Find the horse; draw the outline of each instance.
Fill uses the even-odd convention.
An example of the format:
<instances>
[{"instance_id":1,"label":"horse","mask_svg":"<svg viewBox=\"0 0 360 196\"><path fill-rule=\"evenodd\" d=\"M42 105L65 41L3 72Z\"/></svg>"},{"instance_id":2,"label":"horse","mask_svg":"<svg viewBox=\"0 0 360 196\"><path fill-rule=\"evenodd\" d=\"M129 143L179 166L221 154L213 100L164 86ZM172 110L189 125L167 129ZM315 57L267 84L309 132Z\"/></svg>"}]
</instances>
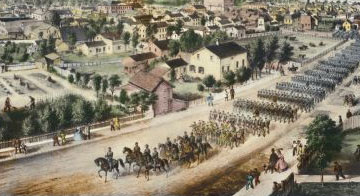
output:
<instances>
[{"instance_id":1,"label":"horse","mask_svg":"<svg viewBox=\"0 0 360 196\"><path fill-rule=\"evenodd\" d=\"M135 167L136 164L139 168L137 175L137 179L140 175L141 170L144 166L146 172L147 169L150 162L148 162L145 156L140 152L141 153L137 155L129 148L124 146L123 153L126 153L126 157L125 164L128 163L129 165L129 173L131 169L131 164L134 163L133 167Z\"/></svg>"},{"instance_id":2,"label":"horse","mask_svg":"<svg viewBox=\"0 0 360 196\"><path fill-rule=\"evenodd\" d=\"M107 180L107 172L111 172L113 168L114 169L115 169L117 173L116 179L118 178L119 174L119 163L124 169L125 167L124 163L122 159L118 159L118 160L113 159L113 167L111 170L110 165L107 159L102 157L100 157L94 160L94 161L97 166L101 168L100 169L98 172L99 177L102 178L102 176L100 174L101 171L104 171L105 173L105 184Z\"/></svg>"},{"instance_id":3,"label":"horse","mask_svg":"<svg viewBox=\"0 0 360 196\"><path fill-rule=\"evenodd\" d=\"M136 157L132 150L130 148L126 147L123 148L123 153L126 154L125 160L125 164L129 164L129 173L131 170L131 165L136 162Z\"/></svg>"}]
</instances>

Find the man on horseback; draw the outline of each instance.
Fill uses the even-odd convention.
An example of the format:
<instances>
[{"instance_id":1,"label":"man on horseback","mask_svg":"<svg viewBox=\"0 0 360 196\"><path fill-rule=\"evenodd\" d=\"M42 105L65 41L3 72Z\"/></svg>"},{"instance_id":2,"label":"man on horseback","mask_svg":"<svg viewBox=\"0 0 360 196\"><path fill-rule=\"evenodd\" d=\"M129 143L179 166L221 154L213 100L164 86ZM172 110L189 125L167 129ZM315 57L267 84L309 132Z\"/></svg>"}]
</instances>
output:
<instances>
[{"instance_id":1,"label":"man on horseback","mask_svg":"<svg viewBox=\"0 0 360 196\"><path fill-rule=\"evenodd\" d=\"M189 135L188 137L186 130L184 133L184 139L185 141L189 141Z\"/></svg>"},{"instance_id":2,"label":"man on horseback","mask_svg":"<svg viewBox=\"0 0 360 196\"><path fill-rule=\"evenodd\" d=\"M154 147L152 155L152 158L154 162L154 168L155 170L157 163L158 165L159 158L159 154L156 147Z\"/></svg>"},{"instance_id":3,"label":"man on horseback","mask_svg":"<svg viewBox=\"0 0 360 196\"><path fill-rule=\"evenodd\" d=\"M191 132L190 137L190 142L193 144L195 144L195 137L193 133L194 132Z\"/></svg>"},{"instance_id":4,"label":"man on horseback","mask_svg":"<svg viewBox=\"0 0 360 196\"><path fill-rule=\"evenodd\" d=\"M167 137L166 145L169 150L171 149L172 145L172 143L169 137Z\"/></svg>"},{"instance_id":5,"label":"man on horseback","mask_svg":"<svg viewBox=\"0 0 360 196\"><path fill-rule=\"evenodd\" d=\"M136 157L140 157L141 153L141 150L139 146L138 147L138 142L135 142L135 145L133 151Z\"/></svg>"},{"instance_id":6,"label":"man on horseback","mask_svg":"<svg viewBox=\"0 0 360 196\"><path fill-rule=\"evenodd\" d=\"M112 171L113 167L113 153L110 146L109 148L108 146L108 151L105 156L105 157L108 161L110 166L110 171Z\"/></svg>"},{"instance_id":7,"label":"man on horseback","mask_svg":"<svg viewBox=\"0 0 360 196\"><path fill-rule=\"evenodd\" d=\"M143 154L147 162L151 162L151 150L149 149L149 145L147 144L146 143L144 153Z\"/></svg>"}]
</instances>

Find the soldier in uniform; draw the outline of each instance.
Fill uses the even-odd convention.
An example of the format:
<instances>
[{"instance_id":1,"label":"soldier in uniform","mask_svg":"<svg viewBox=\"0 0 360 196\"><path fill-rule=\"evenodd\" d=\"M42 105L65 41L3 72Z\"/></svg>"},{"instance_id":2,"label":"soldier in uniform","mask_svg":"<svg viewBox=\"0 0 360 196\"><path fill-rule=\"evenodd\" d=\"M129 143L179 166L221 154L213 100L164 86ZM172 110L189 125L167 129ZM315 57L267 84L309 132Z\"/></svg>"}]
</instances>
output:
<instances>
[{"instance_id":1,"label":"soldier in uniform","mask_svg":"<svg viewBox=\"0 0 360 196\"><path fill-rule=\"evenodd\" d=\"M169 137L167 137L166 145L168 149L171 149L172 143Z\"/></svg>"},{"instance_id":2,"label":"soldier in uniform","mask_svg":"<svg viewBox=\"0 0 360 196\"><path fill-rule=\"evenodd\" d=\"M148 161L146 162L150 162L151 158L151 149L150 151L149 146L147 143L145 146L144 153L143 152L145 159Z\"/></svg>"},{"instance_id":3,"label":"soldier in uniform","mask_svg":"<svg viewBox=\"0 0 360 196\"><path fill-rule=\"evenodd\" d=\"M189 139L189 138L186 131L184 133L184 140L188 141Z\"/></svg>"},{"instance_id":4,"label":"soldier in uniform","mask_svg":"<svg viewBox=\"0 0 360 196\"><path fill-rule=\"evenodd\" d=\"M105 157L108 161L110 166L110 171L112 171L113 167L113 153L110 146L109 148L108 146L108 151L105 156Z\"/></svg>"},{"instance_id":5,"label":"soldier in uniform","mask_svg":"<svg viewBox=\"0 0 360 196\"><path fill-rule=\"evenodd\" d=\"M10 98L8 96L5 101L4 112L10 112L11 108Z\"/></svg>"},{"instance_id":6,"label":"soldier in uniform","mask_svg":"<svg viewBox=\"0 0 360 196\"><path fill-rule=\"evenodd\" d=\"M189 138L191 143L194 144L195 142L195 137L192 131L190 134L190 138Z\"/></svg>"},{"instance_id":7,"label":"soldier in uniform","mask_svg":"<svg viewBox=\"0 0 360 196\"><path fill-rule=\"evenodd\" d=\"M159 157L159 155L156 147L154 147L153 150L152 156L154 163L154 165L157 165ZM154 169L155 171L155 166Z\"/></svg>"},{"instance_id":8,"label":"soldier in uniform","mask_svg":"<svg viewBox=\"0 0 360 196\"><path fill-rule=\"evenodd\" d=\"M135 145L133 150L135 155L138 157L141 155L141 150L139 146L138 147L138 142L135 142Z\"/></svg>"}]
</instances>

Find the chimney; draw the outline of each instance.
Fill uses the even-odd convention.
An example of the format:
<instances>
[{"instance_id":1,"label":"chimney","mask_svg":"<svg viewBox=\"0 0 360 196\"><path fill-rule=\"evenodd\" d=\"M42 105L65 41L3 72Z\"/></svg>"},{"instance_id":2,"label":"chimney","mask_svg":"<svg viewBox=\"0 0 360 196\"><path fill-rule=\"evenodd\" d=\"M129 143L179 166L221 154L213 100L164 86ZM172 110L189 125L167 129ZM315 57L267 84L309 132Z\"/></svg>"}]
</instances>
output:
<instances>
[{"instance_id":1,"label":"chimney","mask_svg":"<svg viewBox=\"0 0 360 196\"><path fill-rule=\"evenodd\" d=\"M219 39L216 39L216 45L219 46Z\"/></svg>"}]
</instances>

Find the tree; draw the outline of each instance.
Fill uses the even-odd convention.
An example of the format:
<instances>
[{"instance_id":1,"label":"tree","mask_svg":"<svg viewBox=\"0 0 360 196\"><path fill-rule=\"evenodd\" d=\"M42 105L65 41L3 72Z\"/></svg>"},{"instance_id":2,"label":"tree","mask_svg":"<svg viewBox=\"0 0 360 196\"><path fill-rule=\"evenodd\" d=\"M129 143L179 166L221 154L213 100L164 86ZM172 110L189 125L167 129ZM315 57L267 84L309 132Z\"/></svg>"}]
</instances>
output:
<instances>
[{"instance_id":1,"label":"tree","mask_svg":"<svg viewBox=\"0 0 360 196\"><path fill-rule=\"evenodd\" d=\"M179 42L175 40L171 40L169 43L168 48L169 48L169 52L170 56L174 57L175 56L179 53L180 49L180 44Z\"/></svg>"},{"instance_id":2,"label":"tree","mask_svg":"<svg viewBox=\"0 0 360 196\"><path fill-rule=\"evenodd\" d=\"M94 75L92 79L93 85L93 87L96 92L96 96L98 97L99 92L101 88L101 86L102 76L98 74L97 74L95 75Z\"/></svg>"},{"instance_id":3,"label":"tree","mask_svg":"<svg viewBox=\"0 0 360 196\"><path fill-rule=\"evenodd\" d=\"M127 47L127 46L130 42L130 36L131 36L129 32L125 32L124 36L123 34L123 39L125 47L125 51Z\"/></svg>"},{"instance_id":4,"label":"tree","mask_svg":"<svg viewBox=\"0 0 360 196\"><path fill-rule=\"evenodd\" d=\"M39 52L41 56L44 56L48 54L47 51L48 51L47 42L43 40L43 42L42 40L40 44L40 48Z\"/></svg>"},{"instance_id":5,"label":"tree","mask_svg":"<svg viewBox=\"0 0 360 196\"><path fill-rule=\"evenodd\" d=\"M225 31L223 31L217 30L217 31L209 35L206 35L204 38L203 42L205 46L216 44L216 42L222 42L227 40L228 38L228 36Z\"/></svg>"},{"instance_id":6,"label":"tree","mask_svg":"<svg viewBox=\"0 0 360 196\"><path fill-rule=\"evenodd\" d=\"M167 37L171 37L173 33L176 29L176 27L172 25L169 25L166 29L166 31Z\"/></svg>"},{"instance_id":7,"label":"tree","mask_svg":"<svg viewBox=\"0 0 360 196\"><path fill-rule=\"evenodd\" d=\"M80 99L76 101L73 108L73 122L76 124L81 124L85 123L87 124L91 122L94 116L94 111L93 107L91 103L85 100Z\"/></svg>"},{"instance_id":8,"label":"tree","mask_svg":"<svg viewBox=\"0 0 360 196\"><path fill-rule=\"evenodd\" d=\"M225 80L225 84L229 87L234 85L236 81L235 78L236 77L235 73L231 70L229 71L224 73L224 76L223 76Z\"/></svg>"},{"instance_id":9,"label":"tree","mask_svg":"<svg viewBox=\"0 0 360 196\"><path fill-rule=\"evenodd\" d=\"M128 95L126 90L122 89L120 92L119 98L119 102L122 104L127 104L130 100L130 99Z\"/></svg>"},{"instance_id":10,"label":"tree","mask_svg":"<svg viewBox=\"0 0 360 196\"><path fill-rule=\"evenodd\" d=\"M114 74L109 78L109 85L112 96L112 98L116 87L118 87L122 83L119 76L120 75Z\"/></svg>"},{"instance_id":11,"label":"tree","mask_svg":"<svg viewBox=\"0 0 360 196\"><path fill-rule=\"evenodd\" d=\"M206 22L206 19L204 15L201 19L201 25L204 26L205 26Z\"/></svg>"},{"instance_id":12,"label":"tree","mask_svg":"<svg viewBox=\"0 0 360 196\"><path fill-rule=\"evenodd\" d=\"M101 88L103 95L105 95L107 90L109 86L109 83L107 78L105 77L103 77L102 80L102 87Z\"/></svg>"},{"instance_id":13,"label":"tree","mask_svg":"<svg viewBox=\"0 0 360 196\"><path fill-rule=\"evenodd\" d=\"M170 81L173 82L176 80L176 73L174 68L173 67L170 71Z\"/></svg>"},{"instance_id":14,"label":"tree","mask_svg":"<svg viewBox=\"0 0 360 196\"><path fill-rule=\"evenodd\" d=\"M146 30L146 34L147 38L152 39L150 40L154 40L154 35L158 32L158 28L156 23L152 23L154 24L148 24Z\"/></svg>"},{"instance_id":15,"label":"tree","mask_svg":"<svg viewBox=\"0 0 360 196\"><path fill-rule=\"evenodd\" d=\"M315 165L319 167L321 171L321 179L323 182L323 171L326 166L332 159L335 154L341 151L342 145L341 147L343 136L341 132L341 128L337 126L335 122L327 115L318 115L311 123L306 130L307 148L308 151L313 153L312 157Z\"/></svg>"},{"instance_id":16,"label":"tree","mask_svg":"<svg viewBox=\"0 0 360 196\"><path fill-rule=\"evenodd\" d=\"M279 64L284 64L288 62L290 60L294 53L293 52L293 48L289 43L285 41L281 49L279 57Z\"/></svg>"},{"instance_id":17,"label":"tree","mask_svg":"<svg viewBox=\"0 0 360 196\"><path fill-rule=\"evenodd\" d=\"M116 27L117 30L119 34L122 34L123 32L124 26L123 21L119 21Z\"/></svg>"},{"instance_id":18,"label":"tree","mask_svg":"<svg viewBox=\"0 0 360 196\"><path fill-rule=\"evenodd\" d=\"M49 36L49 39L47 41L47 53L50 53L55 52L56 44L55 45L56 41L56 40L53 36Z\"/></svg>"},{"instance_id":19,"label":"tree","mask_svg":"<svg viewBox=\"0 0 360 196\"><path fill-rule=\"evenodd\" d=\"M250 79L251 77L251 69L248 68L244 66L240 67L242 68L237 69L235 73L237 82L242 83L243 83Z\"/></svg>"},{"instance_id":20,"label":"tree","mask_svg":"<svg viewBox=\"0 0 360 196\"><path fill-rule=\"evenodd\" d=\"M261 72L265 64L265 56L266 58L265 52L264 41L263 43L262 39L258 39L256 45L254 52L254 57L253 62L254 60L254 66L253 68L255 69L256 77L257 79L257 70L259 70L259 75L261 78Z\"/></svg>"},{"instance_id":21,"label":"tree","mask_svg":"<svg viewBox=\"0 0 360 196\"><path fill-rule=\"evenodd\" d=\"M140 104L140 97L138 92L134 92L136 93L132 93L130 96L130 103L131 107L133 107L135 113L137 110L137 108Z\"/></svg>"},{"instance_id":22,"label":"tree","mask_svg":"<svg viewBox=\"0 0 360 196\"><path fill-rule=\"evenodd\" d=\"M48 133L56 131L57 127L58 129L59 120L57 116L56 112L52 107L48 105L44 109L40 114L40 119L41 123L40 124L42 127L43 132Z\"/></svg>"},{"instance_id":23,"label":"tree","mask_svg":"<svg viewBox=\"0 0 360 196\"><path fill-rule=\"evenodd\" d=\"M75 75L75 80L77 84L81 81L81 74L78 72L76 72Z\"/></svg>"},{"instance_id":24,"label":"tree","mask_svg":"<svg viewBox=\"0 0 360 196\"><path fill-rule=\"evenodd\" d=\"M212 88L216 82L216 80L213 75L208 75L203 79L203 83L208 89L209 91L211 87Z\"/></svg>"},{"instance_id":25,"label":"tree","mask_svg":"<svg viewBox=\"0 0 360 196\"><path fill-rule=\"evenodd\" d=\"M193 29L191 29L182 34L184 35L182 35L180 38L180 42L181 50L187 52L193 52L198 49L202 46L202 42L203 42L202 38L199 34L195 33Z\"/></svg>"},{"instance_id":26,"label":"tree","mask_svg":"<svg viewBox=\"0 0 360 196\"><path fill-rule=\"evenodd\" d=\"M43 39L43 32L41 30L38 34L38 37L41 39Z\"/></svg>"},{"instance_id":27,"label":"tree","mask_svg":"<svg viewBox=\"0 0 360 196\"><path fill-rule=\"evenodd\" d=\"M138 33L134 32L132 38L132 46L136 54L137 48L138 43L139 45L139 37Z\"/></svg>"},{"instance_id":28,"label":"tree","mask_svg":"<svg viewBox=\"0 0 360 196\"><path fill-rule=\"evenodd\" d=\"M274 36L267 46L266 51L266 62L269 68L268 70L270 71L271 64L275 59L277 55L277 51L279 48L280 47L278 41L279 43L279 40L277 36Z\"/></svg>"},{"instance_id":29,"label":"tree","mask_svg":"<svg viewBox=\"0 0 360 196\"><path fill-rule=\"evenodd\" d=\"M55 12L53 12L51 19L52 26L53 25L59 27L61 22L61 19L59 13Z\"/></svg>"},{"instance_id":30,"label":"tree","mask_svg":"<svg viewBox=\"0 0 360 196\"><path fill-rule=\"evenodd\" d=\"M140 108L141 106L141 112L144 113L150 109L149 106L153 106L155 103L157 99L157 95L153 93L149 93L145 91L141 91L138 93Z\"/></svg>"},{"instance_id":31,"label":"tree","mask_svg":"<svg viewBox=\"0 0 360 196\"><path fill-rule=\"evenodd\" d=\"M27 136L37 135L42 133L42 131L40 127L40 125L38 121L38 117L36 113L31 113L28 117L27 116L23 122L22 127L22 128L24 135Z\"/></svg>"},{"instance_id":32,"label":"tree","mask_svg":"<svg viewBox=\"0 0 360 196\"><path fill-rule=\"evenodd\" d=\"M181 20L177 20L177 22L175 26L175 30L176 34L180 35L182 30L183 25L183 21Z\"/></svg>"},{"instance_id":33,"label":"tree","mask_svg":"<svg viewBox=\"0 0 360 196\"><path fill-rule=\"evenodd\" d=\"M84 75L82 81L83 79L83 85L86 86L87 86L90 80L90 76L87 74Z\"/></svg>"},{"instance_id":34,"label":"tree","mask_svg":"<svg viewBox=\"0 0 360 196\"><path fill-rule=\"evenodd\" d=\"M198 84L197 86L197 90L201 92L205 91L204 90L204 86L202 84Z\"/></svg>"},{"instance_id":35,"label":"tree","mask_svg":"<svg viewBox=\"0 0 360 196\"><path fill-rule=\"evenodd\" d=\"M101 98L100 99L99 98L95 104L94 111L94 120L97 121L101 121L109 118L110 116L111 108L112 107L107 104L107 101Z\"/></svg>"},{"instance_id":36,"label":"tree","mask_svg":"<svg viewBox=\"0 0 360 196\"><path fill-rule=\"evenodd\" d=\"M67 79L68 79L68 82L72 84L73 82L74 84L74 78L73 74L70 74Z\"/></svg>"},{"instance_id":37,"label":"tree","mask_svg":"<svg viewBox=\"0 0 360 196\"><path fill-rule=\"evenodd\" d=\"M69 34L68 40L70 45L73 46L76 44L77 40L76 34L73 32Z\"/></svg>"},{"instance_id":38,"label":"tree","mask_svg":"<svg viewBox=\"0 0 360 196\"><path fill-rule=\"evenodd\" d=\"M29 55L25 49L20 59L20 62L24 62L28 60L29 59Z\"/></svg>"}]
</instances>

